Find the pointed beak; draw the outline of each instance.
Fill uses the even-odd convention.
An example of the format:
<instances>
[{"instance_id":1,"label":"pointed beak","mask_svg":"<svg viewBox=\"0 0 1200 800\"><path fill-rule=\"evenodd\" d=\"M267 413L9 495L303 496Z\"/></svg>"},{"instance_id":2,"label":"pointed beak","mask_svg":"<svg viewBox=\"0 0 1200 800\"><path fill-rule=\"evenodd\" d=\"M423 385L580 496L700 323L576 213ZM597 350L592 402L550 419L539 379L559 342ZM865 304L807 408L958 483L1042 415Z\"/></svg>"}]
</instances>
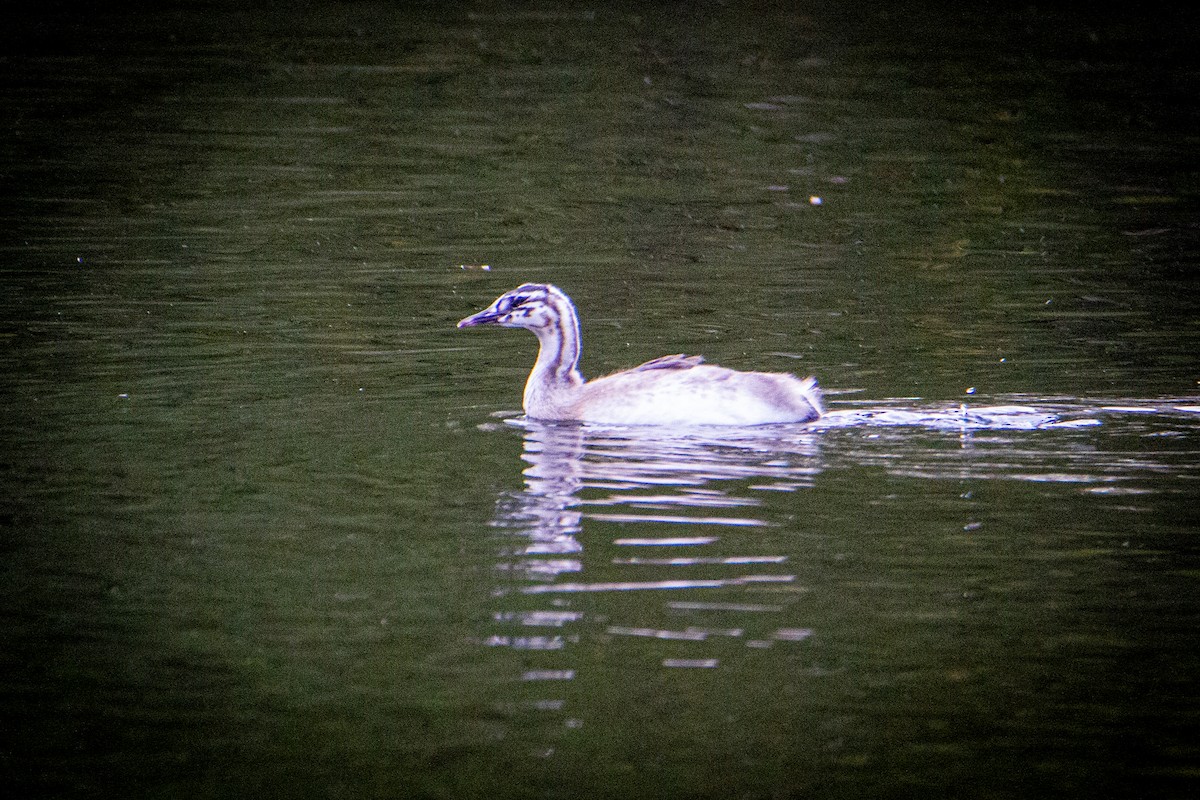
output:
<instances>
[{"instance_id":1,"label":"pointed beak","mask_svg":"<svg viewBox=\"0 0 1200 800\"><path fill-rule=\"evenodd\" d=\"M494 323L499 316L495 311L488 309L465 318L459 321L456 327L460 329L463 328Z\"/></svg>"}]
</instances>

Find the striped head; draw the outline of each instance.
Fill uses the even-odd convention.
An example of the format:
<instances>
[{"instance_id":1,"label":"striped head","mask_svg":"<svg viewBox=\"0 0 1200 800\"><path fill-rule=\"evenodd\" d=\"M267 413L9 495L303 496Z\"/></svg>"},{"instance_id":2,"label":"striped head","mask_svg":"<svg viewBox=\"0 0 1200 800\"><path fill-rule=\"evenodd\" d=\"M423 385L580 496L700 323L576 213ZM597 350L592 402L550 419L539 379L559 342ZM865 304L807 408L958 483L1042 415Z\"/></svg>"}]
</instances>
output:
<instances>
[{"instance_id":1,"label":"striped head","mask_svg":"<svg viewBox=\"0 0 1200 800\"><path fill-rule=\"evenodd\" d=\"M569 297L554 285L527 283L505 293L485 309L458 322L458 328L488 325L525 328L537 333L564 326L575 328L575 309Z\"/></svg>"}]
</instances>

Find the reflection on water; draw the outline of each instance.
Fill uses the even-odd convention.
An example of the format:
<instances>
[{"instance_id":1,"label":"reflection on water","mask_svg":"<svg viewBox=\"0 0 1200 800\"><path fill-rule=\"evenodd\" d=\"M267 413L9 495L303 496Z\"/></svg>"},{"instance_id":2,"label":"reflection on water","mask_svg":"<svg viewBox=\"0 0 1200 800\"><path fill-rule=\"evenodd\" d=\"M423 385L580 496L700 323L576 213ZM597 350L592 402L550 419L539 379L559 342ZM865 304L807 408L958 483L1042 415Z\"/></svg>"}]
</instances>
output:
<instances>
[{"instance_id":1,"label":"reflection on water","mask_svg":"<svg viewBox=\"0 0 1200 800\"><path fill-rule=\"evenodd\" d=\"M753 602L747 593L794 584L796 576L787 572L787 554L738 550L737 532L776 524L753 513L762 500L733 490L731 484L790 490L809 485L818 468L817 436L805 429L714 434L601 428L522 421L514 422L523 433L524 489L501 496L492 526L502 533L495 594L501 607L493 613L494 629L483 644L554 657L518 666L520 684L547 687L527 700L529 709L554 712L563 731L583 728L587 712L569 705L557 687L587 677L587 659L576 652L614 639L679 644L686 649L664 651L649 657L663 669L714 669L731 643L757 650L803 641L811 631L762 620L780 615L785 604ZM651 626L643 615L645 600L629 611L603 601L602 596L634 593L664 598ZM543 745L535 753L546 758L555 754L554 745ZM574 602L580 594L600 598L584 607ZM595 530L620 532L606 537Z\"/></svg>"},{"instance_id":2,"label":"reflection on water","mask_svg":"<svg viewBox=\"0 0 1200 800\"><path fill-rule=\"evenodd\" d=\"M761 501L731 494L721 482L754 478L758 488L792 489L806 485L817 470L816 436L805 430L731 433L723 437L700 431L680 434L669 431L613 429L523 421L525 490L501 498L493 525L510 535L506 555L513 559L499 568L531 582L516 588L523 594L566 594L592 592L713 588L793 580L793 576L769 573L743 574L739 571L749 565L778 565L787 561L786 555L710 553L704 548L721 542L721 535L622 535L609 541L616 553L608 563L628 567L675 567L718 565L736 568L729 576L701 579L666 577L674 573L658 572L648 581L643 571L627 571L621 580L586 581L580 536L586 521L615 523L631 533L637 524L689 526L744 528L773 524L744 513ZM560 613L538 609L520 617L525 624L540 624L548 618L561 625ZM591 508L626 510L587 511ZM704 638L693 632L687 638Z\"/></svg>"},{"instance_id":3,"label":"reflection on water","mask_svg":"<svg viewBox=\"0 0 1200 800\"><path fill-rule=\"evenodd\" d=\"M497 568L513 580L499 594L515 589L525 594L712 588L791 581L794 576L774 573L730 575L702 580L677 579L672 572L657 572L655 580L642 580L643 572L629 572L629 580L586 581L581 536L588 522L618 523L623 534L608 541L616 550L610 565L653 567L777 565L787 563L787 555L724 552L720 530L774 526L769 513L755 517L753 509L763 506L762 492L807 490L823 469L844 467L847 459L859 465L885 464L893 474L932 479L992 479L1089 484L1122 482L1153 465L1124 455L1110 461L1094 445L1069 438L1024 442L1013 432L1087 429L1131 415L1174 415L1187 419L1200 408L1185 401L1115 405L1066 404L1060 400L1039 404L916 408L882 407L834 410L812 425L676 430L545 423L522 418L508 421L523 431L524 490L501 496L492 526L506 533L506 561ZM822 436L852 428L876 445L892 441L898 449L884 454L842 447L836 456L822 460ZM913 449L904 434L888 436L890 429L908 426L953 436L954 448ZM518 617L526 624L564 623L562 613L539 610ZM637 536L637 525L653 526L657 535Z\"/></svg>"},{"instance_id":4,"label":"reflection on water","mask_svg":"<svg viewBox=\"0 0 1200 800\"><path fill-rule=\"evenodd\" d=\"M679 432L542 423L521 419L481 426L492 436L521 431L524 488L500 495L491 525L500 535L491 592L496 606L481 644L513 651L511 685L526 707L540 714L546 739L530 751L540 758L565 758L591 740L590 717L604 707L593 695L623 694L612 673L633 671L644 682L656 671L701 670L727 676L727 689L705 688L705 703L725 691L743 692L746 672L777 675L782 665L801 670L803 684L834 673L854 687L869 676L831 656L830 647L907 648L927 637L930 651L909 667L937 683L956 660L972 664L974 657L947 651L941 624L970 625L970 607L953 607L1006 594L1007 635L1022 636L1046 621L1036 599L1016 600L1042 579L1028 571L1044 558L1065 565L1112 547L1036 540L1019 546L1045 551L1030 562L1003 555L1020 541L1018 500L998 519L977 501L997 482L1030 487L1049 486L1090 520L1096 512L1078 504L1085 497L1135 498L1153 492L1161 474L1195 473L1186 448L1145 449L1146 437L1174 441L1196 431L1197 405L1189 401L1092 405L1055 399L1039 403L953 407L893 406L836 410L818 425ZM860 534L877 541L842 544L852 551L867 544L871 566L845 574L844 554L830 555L819 506L799 516L794 510L830 493L826 485L863 469L879 469L914 488L869 500L890 513L864 509ZM918 572L882 552L910 540L929 564ZM914 520L908 498L923 488L932 498ZM1041 665L1018 669L1017 683L1043 681ZM878 607L856 617L834 607L866 601ZM955 576L945 559L973 573Z\"/></svg>"}]
</instances>

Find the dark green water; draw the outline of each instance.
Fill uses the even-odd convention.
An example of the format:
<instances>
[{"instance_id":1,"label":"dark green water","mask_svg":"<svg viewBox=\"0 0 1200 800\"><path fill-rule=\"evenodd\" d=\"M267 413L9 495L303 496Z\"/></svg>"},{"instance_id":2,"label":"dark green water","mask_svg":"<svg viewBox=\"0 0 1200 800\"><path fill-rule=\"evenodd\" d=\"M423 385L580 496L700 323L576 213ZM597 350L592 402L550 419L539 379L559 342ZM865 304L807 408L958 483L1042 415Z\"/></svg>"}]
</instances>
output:
<instances>
[{"instance_id":1,"label":"dark green water","mask_svg":"<svg viewBox=\"0 0 1200 800\"><path fill-rule=\"evenodd\" d=\"M962 10L950 5L672 5L303 3L270 13L211 3L116 13L52 3L12 12L0 58L0 403L1 779L21 796L102 797L1194 797L1200 772L1200 583L1200 409L1195 15ZM818 374L834 414L819 426L755 432L640 432L550 427L514 420L535 342L524 332L455 331L454 322L523 280L555 281L580 305L589 376L682 350L728 366Z\"/></svg>"}]
</instances>

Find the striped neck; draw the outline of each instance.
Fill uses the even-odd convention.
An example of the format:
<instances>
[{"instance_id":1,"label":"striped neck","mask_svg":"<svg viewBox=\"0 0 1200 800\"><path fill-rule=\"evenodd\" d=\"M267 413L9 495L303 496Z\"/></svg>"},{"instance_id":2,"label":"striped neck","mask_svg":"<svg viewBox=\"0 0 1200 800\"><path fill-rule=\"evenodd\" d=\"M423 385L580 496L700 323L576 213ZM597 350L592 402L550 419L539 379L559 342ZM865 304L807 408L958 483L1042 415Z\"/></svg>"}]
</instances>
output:
<instances>
[{"instance_id":1,"label":"striped neck","mask_svg":"<svg viewBox=\"0 0 1200 800\"><path fill-rule=\"evenodd\" d=\"M529 378L526 393L535 381L543 386L567 387L574 388L583 384L584 380L578 368L581 349L581 339L577 313L571 300L556 287L546 284L542 301L547 311L543 324L530 328L538 338L540 347L538 357Z\"/></svg>"}]
</instances>

